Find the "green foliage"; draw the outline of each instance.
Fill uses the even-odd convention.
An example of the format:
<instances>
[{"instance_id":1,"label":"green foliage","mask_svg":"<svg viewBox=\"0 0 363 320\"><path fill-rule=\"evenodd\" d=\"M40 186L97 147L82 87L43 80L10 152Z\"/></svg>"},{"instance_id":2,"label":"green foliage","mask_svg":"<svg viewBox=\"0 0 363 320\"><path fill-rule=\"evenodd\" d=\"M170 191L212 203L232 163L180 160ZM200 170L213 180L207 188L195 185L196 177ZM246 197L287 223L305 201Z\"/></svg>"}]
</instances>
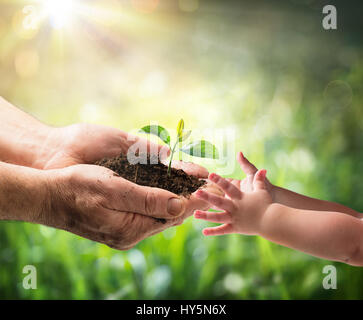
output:
<instances>
[{"instance_id":1,"label":"green foliage","mask_svg":"<svg viewBox=\"0 0 363 320\"><path fill-rule=\"evenodd\" d=\"M181 118L177 126L177 137L178 141L182 141L184 128L184 120L182 119Z\"/></svg>"},{"instance_id":2,"label":"green foliage","mask_svg":"<svg viewBox=\"0 0 363 320\"><path fill-rule=\"evenodd\" d=\"M219 154L217 149L214 145L209 142L205 140L198 140L200 141L196 141L184 146L179 150L187 154L195 156L198 155L203 158L208 158L217 159L219 158Z\"/></svg>"},{"instance_id":3,"label":"green foliage","mask_svg":"<svg viewBox=\"0 0 363 320\"><path fill-rule=\"evenodd\" d=\"M168 131L164 128L162 126L156 125L147 125L149 126L145 126L138 131L140 132L150 134L152 134L158 137L165 143L170 146L170 135Z\"/></svg>"},{"instance_id":4,"label":"green foliage","mask_svg":"<svg viewBox=\"0 0 363 320\"><path fill-rule=\"evenodd\" d=\"M167 130L161 126L155 125L151 125L143 127L138 131L141 133L153 134L153 135L158 137L165 143L169 146L170 146L170 135L168 131L169 130Z\"/></svg>"},{"instance_id":5,"label":"green foliage","mask_svg":"<svg viewBox=\"0 0 363 320\"><path fill-rule=\"evenodd\" d=\"M184 121L182 118L178 123L176 131L177 133L176 141L173 147L172 146L170 157L168 169L168 175L170 175L171 169L171 165L174 154L176 151L177 144L179 146L179 150L189 155L202 158L206 158L219 159L218 149L211 143L205 140L201 140L190 143L184 146L182 143L189 138L191 134L191 130L184 131ZM139 132L156 135L165 143L170 146L170 135L166 129L161 126L155 125L148 125L140 129Z\"/></svg>"}]
</instances>

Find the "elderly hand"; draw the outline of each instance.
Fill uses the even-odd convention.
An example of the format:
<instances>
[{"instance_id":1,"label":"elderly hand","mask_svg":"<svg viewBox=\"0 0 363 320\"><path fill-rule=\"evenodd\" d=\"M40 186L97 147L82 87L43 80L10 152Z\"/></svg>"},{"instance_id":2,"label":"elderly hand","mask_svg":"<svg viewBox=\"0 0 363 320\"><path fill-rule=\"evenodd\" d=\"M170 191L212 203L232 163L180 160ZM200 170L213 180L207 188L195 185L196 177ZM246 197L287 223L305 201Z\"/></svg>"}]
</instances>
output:
<instances>
[{"instance_id":1,"label":"elderly hand","mask_svg":"<svg viewBox=\"0 0 363 320\"><path fill-rule=\"evenodd\" d=\"M127 153L129 147L135 143L149 151L160 152L161 157L166 157L169 151L142 138L127 133L117 129L103 126L86 124L77 124L66 127L51 129L48 138L38 153L36 167L49 170L51 183L52 204L49 205L53 210L42 223L71 232L118 249L128 249L143 239L164 230L169 227L180 224L197 209L206 209L209 205L192 195L189 199L181 198L170 192L156 188L140 186L115 175L111 170L90 164L102 158L116 156L122 152ZM192 163L186 163L174 160L172 166L204 179L208 176L208 171L204 168Z\"/></svg>"},{"instance_id":2,"label":"elderly hand","mask_svg":"<svg viewBox=\"0 0 363 320\"><path fill-rule=\"evenodd\" d=\"M162 189L140 186L115 175L113 171L106 168L93 165L76 165L62 169L48 170L49 201L41 220L37 222L68 231L89 239L103 243L113 248L125 250L130 248L143 239L164 230L169 227L181 224L185 218L191 215L195 209L207 209L209 205L193 196L189 199L184 198Z\"/></svg>"},{"instance_id":3,"label":"elderly hand","mask_svg":"<svg viewBox=\"0 0 363 320\"><path fill-rule=\"evenodd\" d=\"M67 230L93 240L101 242L120 249L127 249L143 239L176 224L180 223L196 209L206 209L208 205L192 196L188 199L179 199L176 195L161 189L140 186L116 176L108 169L90 164L105 157L112 157L127 152L130 146L136 143L145 150L160 152L165 158L169 151L136 136L130 135L118 129L98 125L76 124L61 128L52 128L38 121L0 98L0 118L4 119L0 128L0 168L8 178L3 175L0 187L0 210L0 219L17 220L39 223ZM208 174L206 169L191 163L174 162L173 165L201 178L206 178ZM15 164L11 165L3 162Z\"/></svg>"},{"instance_id":4,"label":"elderly hand","mask_svg":"<svg viewBox=\"0 0 363 320\"><path fill-rule=\"evenodd\" d=\"M38 152L36 163L33 167L48 169L62 168L77 164L91 164L105 157L113 157L122 153L126 154L130 146L136 143L145 150L160 153L161 160L165 160L169 152L168 146L162 146L151 143L147 140L114 128L105 126L88 124L75 124L66 127L49 129L48 137ZM186 163L179 161L173 161L172 166L176 168L181 169L190 174L203 178L207 178L208 172L205 168L191 163Z\"/></svg>"}]
</instances>

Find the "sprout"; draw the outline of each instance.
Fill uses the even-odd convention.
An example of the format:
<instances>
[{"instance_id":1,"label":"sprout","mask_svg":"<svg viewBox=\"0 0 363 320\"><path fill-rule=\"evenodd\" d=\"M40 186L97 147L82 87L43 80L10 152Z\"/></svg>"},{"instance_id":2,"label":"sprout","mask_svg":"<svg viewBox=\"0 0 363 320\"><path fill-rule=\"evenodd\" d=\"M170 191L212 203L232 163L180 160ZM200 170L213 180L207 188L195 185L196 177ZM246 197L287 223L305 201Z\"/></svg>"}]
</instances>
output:
<instances>
[{"instance_id":1,"label":"sprout","mask_svg":"<svg viewBox=\"0 0 363 320\"><path fill-rule=\"evenodd\" d=\"M183 142L189 138L191 134L191 130L184 130L184 121L185 120L181 119L178 124L177 129L177 138L172 148L171 144L171 140L169 132L161 126L157 125L149 125L144 127L139 130L139 132L156 135L166 144L170 147L171 153L167 172L169 177L171 172L171 166L172 160L178 146L178 150L192 156L203 158L219 159L218 149L211 143L205 140L200 140L189 143L187 145L183 145Z\"/></svg>"}]
</instances>

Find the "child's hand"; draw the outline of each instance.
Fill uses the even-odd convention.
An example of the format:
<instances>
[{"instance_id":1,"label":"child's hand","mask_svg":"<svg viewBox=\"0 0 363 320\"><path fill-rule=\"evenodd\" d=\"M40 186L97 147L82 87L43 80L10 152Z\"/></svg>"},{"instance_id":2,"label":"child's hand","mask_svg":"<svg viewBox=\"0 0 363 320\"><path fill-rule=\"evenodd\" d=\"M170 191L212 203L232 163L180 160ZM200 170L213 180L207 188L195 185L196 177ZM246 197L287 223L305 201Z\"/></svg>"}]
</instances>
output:
<instances>
[{"instance_id":1,"label":"child's hand","mask_svg":"<svg viewBox=\"0 0 363 320\"><path fill-rule=\"evenodd\" d=\"M225 179L233 184L243 192L251 192L254 190L253 185L253 181L254 177L258 170L247 158L245 158L242 152L239 152L237 156L237 160L242 170L246 175L245 179L239 180L229 178ZM266 185L267 191L268 191L273 199L275 198L274 193L274 186L270 183L268 179L267 178L265 179Z\"/></svg>"},{"instance_id":2,"label":"child's hand","mask_svg":"<svg viewBox=\"0 0 363 320\"><path fill-rule=\"evenodd\" d=\"M213 207L224 211L221 212L212 212L196 210L194 216L195 218L223 224L219 226L210 228L203 229L204 235L221 235L231 233L240 233L253 235L258 234L261 220L267 209L273 201L268 189L266 181L266 170L259 170L254 175L251 185L253 191L246 193L241 190L241 183L238 188L235 183L230 182L214 173L209 175L209 179L216 184L225 192L226 196L224 197L217 196L202 190L196 192L197 197L206 201L213 205Z\"/></svg>"}]
</instances>

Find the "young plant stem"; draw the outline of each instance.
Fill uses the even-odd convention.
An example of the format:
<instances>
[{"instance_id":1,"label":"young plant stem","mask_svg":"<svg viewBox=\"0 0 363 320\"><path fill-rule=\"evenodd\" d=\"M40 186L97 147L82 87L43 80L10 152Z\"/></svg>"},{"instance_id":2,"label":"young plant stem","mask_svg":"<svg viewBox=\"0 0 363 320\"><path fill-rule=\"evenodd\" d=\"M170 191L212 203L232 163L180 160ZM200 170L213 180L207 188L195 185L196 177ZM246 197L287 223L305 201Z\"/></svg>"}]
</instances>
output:
<instances>
[{"instance_id":1,"label":"young plant stem","mask_svg":"<svg viewBox=\"0 0 363 320\"><path fill-rule=\"evenodd\" d=\"M174 145L172 150L171 153L169 163L167 174L170 178L171 172L171 165L174 153L175 153L175 149L178 143L178 140Z\"/></svg>"},{"instance_id":2,"label":"young plant stem","mask_svg":"<svg viewBox=\"0 0 363 320\"><path fill-rule=\"evenodd\" d=\"M182 156L180 150L182 147L182 143L181 140L178 144L179 151L178 152L179 160L181 161L182 160Z\"/></svg>"}]
</instances>

